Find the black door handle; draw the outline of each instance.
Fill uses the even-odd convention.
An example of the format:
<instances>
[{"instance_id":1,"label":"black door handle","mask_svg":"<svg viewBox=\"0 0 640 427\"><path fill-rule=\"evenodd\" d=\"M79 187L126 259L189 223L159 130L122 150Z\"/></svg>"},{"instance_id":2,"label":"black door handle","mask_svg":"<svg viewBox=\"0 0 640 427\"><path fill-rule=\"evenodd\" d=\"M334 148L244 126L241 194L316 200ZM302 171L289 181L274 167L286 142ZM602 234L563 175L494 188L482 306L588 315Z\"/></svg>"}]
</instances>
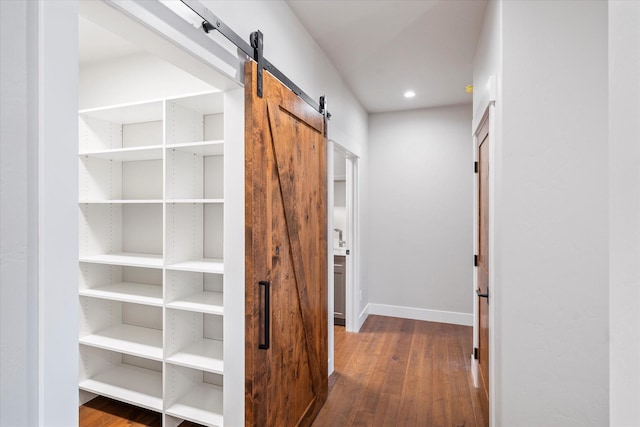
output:
<instances>
[{"instance_id":1,"label":"black door handle","mask_svg":"<svg viewBox=\"0 0 640 427\"><path fill-rule=\"evenodd\" d=\"M267 350L270 346L270 281L260 281L259 285L264 287L264 316L263 320L264 330L264 342L259 343L259 349Z\"/></svg>"},{"instance_id":2,"label":"black door handle","mask_svg":"<svg viewBox=\"0 0 640 427\"><path fill-rule=\"evenodd\" d=\"M478 288L476 291L477 296L483 298L487 298L487 299L489 298L489 294L487 293L480 293L480 291Z\"/></svg>"}]
</instances>

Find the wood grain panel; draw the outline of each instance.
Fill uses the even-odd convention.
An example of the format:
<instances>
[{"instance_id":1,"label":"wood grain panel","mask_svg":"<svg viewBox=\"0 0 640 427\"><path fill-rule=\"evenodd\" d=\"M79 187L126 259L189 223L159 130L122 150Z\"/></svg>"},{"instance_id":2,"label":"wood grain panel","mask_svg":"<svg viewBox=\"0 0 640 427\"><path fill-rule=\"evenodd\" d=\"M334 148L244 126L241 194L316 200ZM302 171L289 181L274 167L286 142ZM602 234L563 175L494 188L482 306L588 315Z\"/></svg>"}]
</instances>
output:
<instances>
[{"instance_id":1,"label":"wood grain panel","mask_svg":"<svg viewBox=\"0 0 640 427\"><path fill-rule=\"evenodd\" d=\"M248 61L245 71L245 110L246 270L246 426L309 426L327 396L327 267L326 140L323 135L324 121L322 116L265 71L262 99L255 95L256 65ZM264 338L264 301L258 286L258 281L271 281L271 347L267 350L258 350L258 345Z\"/></svg>"}]
</instances>

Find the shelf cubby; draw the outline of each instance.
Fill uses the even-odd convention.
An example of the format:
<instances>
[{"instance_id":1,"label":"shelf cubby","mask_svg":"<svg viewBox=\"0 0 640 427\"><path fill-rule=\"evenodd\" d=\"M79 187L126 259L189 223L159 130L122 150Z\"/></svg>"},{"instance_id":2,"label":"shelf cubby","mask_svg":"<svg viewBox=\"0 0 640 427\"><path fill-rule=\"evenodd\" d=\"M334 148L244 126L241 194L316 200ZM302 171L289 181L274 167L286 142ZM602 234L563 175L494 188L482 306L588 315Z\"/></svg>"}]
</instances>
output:
<instances>
[{"instance_id":1,"label":"shelf cubby","mask_svg":"<svg viewBox=\"0 0 640 427\"><path fill-rule=\"evenodd\" d=\"M174 270L213 273L224 273L223 257L223 205L215 203L166 203L166 210L167 219L166 224L167 229L165 238L167 255L166 260L167 269Z\"/></svg>"},{"instance_id":2,"label":"shelf cubby","mask_svg":"<svg viewBox=\"0 0 640 427\"><path fill-rule=\"evenodd\" d=\"M79 342L84 345L149 359L161 361L163 356L162 325L162 309L157 307L89 297L80 297L81 314Z\"/></svg>"},{"instance_id":3,"label":"shelf cubby","mask_svg":"<svg viewBox=\"0 0 640 427\"><path fill-rule=\"evenodd\" d=\"M167 363L166 368L166 414L185 420L210 426L223 427L223 397L222 376L195 369L188 368Z\"/></svg>"},{"instance_id":4,"label":"shelf cubby","mask_svg":"<svg viewBox=\"0 0 640 427\"><path fill-rule=\"evenodd\" d=\"M79 167L79 194L81 203L102 202L116 201L123 202L140 200L161 203L163 198L162 179L162 148L153 148L152 149L118 150L114 152L87 153L80 156Z\"/></svg>"},{"instance_id":5,"label":"shelf cubby","mask_svg":"<svg viewBox=\"0 0 640 427\"><path fill-rule=\"evenodd\" d=\"M219 92L191 96L172 99L166 101L166 115L165 132L167 145L223 140L224 136L224 94Z\"/></svg>"},{"instance_id":6,"label":"shelf cubby","mask_svg":"<svg viewBox=\"0 0 640 427\"><path fill-rule=\"evenodd\" d=\"M80 263L80 295L90 297L125 302L143 304L162 307L163 303L162 270L158 269L127 267L114 265L91 263Z\"/></svg>"},{"instance_id":7,"label":"shelf cubby","mask_svg":"<svg viewBox=\"0 0 640 427\"><path fill-rule=\"evenodd\" d=\"M84 391L100 395L159 412L163 411L162 362L148 360L112 351L80 345L80 379L79 388Z\"/></svg>"},{"instance_id":8,"label":"shelf cubby","mask_svg":"<svg viewBox=\"0 0 640 427\"><path fill-rule=\"evenodd\" d=\"M224 199L224 141L213 141L205 143L191 143L167 146L166 157L166 196L168 201L197 201L213 203L221 203Z\"/></svg>"},{"instance_id":9,"label":"shelf cubby","mask_svg":"<svg viewBox=\"0 0 640 427\"><path fill-rule=\"evenodd\" d=\"M159 146L163 144L162 126L163 116L163 105L161 100L149 102L83 110L79 113L79 133L80 153L97 152L135 147Z\"/></svg>"},{"instance_id":10,"label":"shelf cubby","mask_svg":"<svg viewBox=\"0 0 640 427\"><path fill-rule=\"evenodd\" d=\"M80 204L80 261L105 264L140 267L159 268L163 267L162 246L162 221L163 216L161 204Z\"/></svg>"},{"instance_id":11,"label":"shelf cubby","mask_svg":"<svg viewBox=\"0 0 640 427\"><path fill-rule=\"evenodd\" d=\"M167 302L166 307L219 315L224 315L223 300L223 274L217 274L168 270L166 273L166 280L167 284L165 298Z\"/></svg>"},{"instance_id":12,"label":"shelf cubby","mask_svg":"<svg viewBox=\"0 0 640 427\"><path fill-rule=\"evenodd\" d=\"M167 357L167 362L186 367L193 368L212 373L223 374L224 370L223 355L223 317L221 316L175 309L166 309L166 321L165 342Z\"/></svg>"},{"instance_id":13,"label":"shelf cubby","mask_svg":"<svg viewBox=\"0 0 640 427\"><path fill-rule=\"evenodd\" d=\"M79 168L79 193L81 202L92 202L138 200L153 200L162 201L163 115L163 106L161 101L81 111L79 122L80 157Z\"/></svg>"}]
</instances>

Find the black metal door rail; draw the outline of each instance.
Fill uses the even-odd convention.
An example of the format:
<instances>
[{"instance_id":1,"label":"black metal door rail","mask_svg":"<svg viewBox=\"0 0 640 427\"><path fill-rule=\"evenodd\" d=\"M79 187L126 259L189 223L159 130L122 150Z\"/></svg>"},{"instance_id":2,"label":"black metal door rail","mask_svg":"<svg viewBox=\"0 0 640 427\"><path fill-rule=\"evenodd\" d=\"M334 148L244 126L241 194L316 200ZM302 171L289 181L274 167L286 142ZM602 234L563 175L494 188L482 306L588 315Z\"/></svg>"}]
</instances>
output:
<instances>
[{"instance_id":1,"label":"black metal door rail","mask_svg":"<svg viewBox=\"0 0 640 427\"><path fill-rule=\"evenodd\" d=\"M263 33L259 30L251 33L250 38L250 43L246 42L236 33L214 14L197 0L181 0L181 2L203 19L202 27L205 32L217 31L253 60L257 63L258 70L257 93L258 97L262 97L262 92L263 88L262 81L263 70L267 70L294 93L317 111L323 114L325 122L325 137L326 135L327 124L326 122L331 116L327 108L326 96L321 96L318 103L315 101L265 58L263 56Z\"/></svg>"}]
</instances>

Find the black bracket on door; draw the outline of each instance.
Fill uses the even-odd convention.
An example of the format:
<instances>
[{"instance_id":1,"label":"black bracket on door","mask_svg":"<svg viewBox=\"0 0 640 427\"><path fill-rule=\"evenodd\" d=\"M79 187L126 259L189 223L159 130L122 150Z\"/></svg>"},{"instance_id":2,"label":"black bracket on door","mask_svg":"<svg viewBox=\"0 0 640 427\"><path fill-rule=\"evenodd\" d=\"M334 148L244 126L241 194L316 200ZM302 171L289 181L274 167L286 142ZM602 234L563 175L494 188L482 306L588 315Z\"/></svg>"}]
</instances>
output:
<instances>
[{"instance_id":1,"label":"black bracket on door","mask_svg":"<svg viewBox=\"0 0 640 427\"><path fill-rule=\"evenodd\" d=\"M331 118L331 114L328 111L328 106L327 100L325 95L324 95L320 97L319 102L319 111L322 115L323 113L324 121L324 136L327 137L327 123L330 118Z\"/></svg>"},{"instance_id":2,"label":"black bracket on door","mask_svg":"<svg viewBox=\"0 0 640 427\"><path fill-rule=\"evenodd\" d=\"M179 0L204 20L202 26L204 33L209 33L214 30L218 32L237 47L243 53L257 62L261 58L262 67L258 64L259 77L260 77L261 69L267 71L318 112L323 113L320 105L316 102L296 85L285 75L266 59L262 56L264 44L262 38L262 33L258 31L251 33L250 44L245 41L214 14L199 0ZM262 97L262 80L259 78L258 87L259 95L257 96ZM326 118L328 120L331 116L327 111ZM256 43L254 45L254 39L256 39Z\"/></svg>"},{"instance_id":3,"label":"black bracket on door","mask_svg":"<svg viewBox=\"0 0 640 427\"><path fill-rule=\"evenodd\" d=\"M263 70L264 66L263 61L263 33L259 30L251 33L250 38L251 45L254 50L254 55L253 57L257 64L257 96L262 99L263 93Z\"/></svg>"}]
</instances>

